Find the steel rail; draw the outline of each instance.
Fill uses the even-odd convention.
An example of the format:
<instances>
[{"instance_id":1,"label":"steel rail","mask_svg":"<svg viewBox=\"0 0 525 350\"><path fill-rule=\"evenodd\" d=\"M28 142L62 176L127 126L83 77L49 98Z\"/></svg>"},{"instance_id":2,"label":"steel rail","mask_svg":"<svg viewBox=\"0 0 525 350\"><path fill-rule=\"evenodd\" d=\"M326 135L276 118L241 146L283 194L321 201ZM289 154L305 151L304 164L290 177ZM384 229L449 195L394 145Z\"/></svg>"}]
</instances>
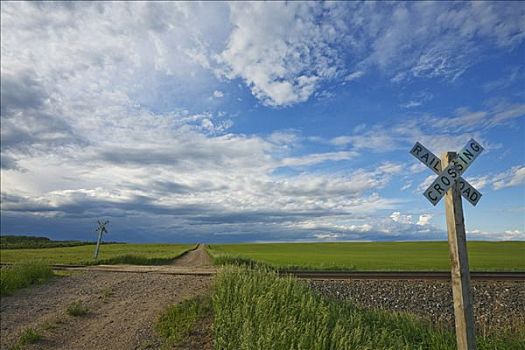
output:
<instances>
[{"instance_id":1,"label":"steel rail","mask_svg":"<svg viewBox=\"0 0 525 350\"><path fill-rule=\"evenodd\" d=\"M364 272L344 271L317 271L313 270L305 271L296 270L292 271L281 271L281 274L287 274L298 278L307 279L365 279L388 280L451 280L450 272L405 271L368 271ZM470 272L470 276L472 280L508 280L525 281L525 272Z\"/></svg>"},{"instance_id":2,"label":"steel rail","mask_svg":"<svg viewBox=\"0 0 525 350\"><path fill-rule=\"evenodd\" d=\"M281 270L277 272L282 276L290 275L302 279L337 280L367 279L374 280L450 280L450 272L440 271L335 271L310 270ZM216 273L216 268L172 268L168 265L142 266L144 265L92 265L70 264L55 264L51 266L55 270L73 270L82 271L148 273L174 274L212 275ZM495 281L499 280L512 281L525 281L525 272L491 272L475 271L470 273L471 280L490 280ZM7 262L0 265L12 265Z\"/></svg>"}]
</instances>

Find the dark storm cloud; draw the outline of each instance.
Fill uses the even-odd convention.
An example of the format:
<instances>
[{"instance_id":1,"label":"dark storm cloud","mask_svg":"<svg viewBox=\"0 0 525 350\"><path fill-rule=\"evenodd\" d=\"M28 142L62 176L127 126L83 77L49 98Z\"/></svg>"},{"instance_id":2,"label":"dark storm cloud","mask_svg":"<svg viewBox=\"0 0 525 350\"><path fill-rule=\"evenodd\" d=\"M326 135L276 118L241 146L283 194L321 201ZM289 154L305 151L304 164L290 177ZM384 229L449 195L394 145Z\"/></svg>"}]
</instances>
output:
<instances>
[{"instance_id":1,"label":"dark storm cloud","mask_svg":"<svg viewBox=\"0 0 525 350\"><path fill-rule=\"evenodd\" d=\"M147 196L135 196L125 201L106 200L89 197L84 193L71 193L59 204L54 204L47 198L43 198L35 199L2 193L2 212L37 213L54 212L64 217L96 217L101 215L120 216L124 216L138 214L169 215L190 216L210 210L209 207L201 205L176 205L168 207L156 203L154 198Z\"/></svg>"},{"instance_id":2,"label":"dark storm cloud","mask_svg":"<svg viewBox=\"0 0 525 350\"><path fill-rule=\"evenodd\" d=\"M76 136L69 124L61 119L43 112L35 112L26 110L12 116L2 117L2 147L4 150L11 149L23 151L38 150L45 150L48 148L70 144L77 144L85 142L81 137Z\"/></svg>"},{"instance_id":3,"label":"dark storm cloud","mask_svg":"<svg viewBox=\"0 0 525 350\"><path fill-rule=\"evenodd\" d=\"M25 169L19 166L17 162L16 158L13 157L3 153L0 154L0 168L4 170L15 170L23 172Z\"/></svg>"},{"instance_id":4,"label":"dark storm cloud","mask_svg":"<svg viewBox=\"0 0 525 350\"><path fill-rule=\"evenodd\" d=\"M214 167L223 167L229 165L244 165L257 162L257 157L261 157L264 151L256 149L255 155L253 149L249 149L250 143L242 144L242 138L239 143L234 140L223 141L219 139L213 139L203 138L201 134L194 133L190 134L196 139L189 139L187 135L181 136L174 142L164 145L142 145L138 147L134 145L129 145L126 147L117 147L113 146L102 148L98 151L96 158L110 163L122 165L130 164L133 165L161 165L182 166L190 170L199 164Z\"/></svg>"},{"instance_id":5,"label":"dark storm cloud","mask_svg":"<svg viewBox=\"0 0 525 350\"><path fill-rule=\"evenodd\" d=\"M104 149L100 151L99 155L97 155L100 159L115 164L129 164L152 165L158 165L167 164L176 165L179 161L178 157L172 153L163 150L149 149L141 149L119 148L112 148L110 149Z\"/></svg>"},{"instance_id":6,"label":"dark storm cloud","mask_svg":"<svg viewBox=\"0 0 525 350\"><path fill-rule=\"evenodd\" d=\"M201 192L205 192L221 190L227 190L229 187L217 185L210 181L201 181L197 184L193 185L188 185L173 181L164 181L158 180L150 183L146 185L148 189L157 193L162 194L168 193L173 194L185 194ZM144 186L136 186L132 185L130 187L136 189L146 187Z\"/></svg>"},{"instance_id":7,"label":"dark storm cloud","mask_svg":"<svg viewBox=\"0 0 525 350\"><path fill-rule=\"evenodd\" d=\"M265 223L281 223L292 222L322 217L335 217L341 215L348 215L348 213L344 213L331 210L327 210L291 211L280 211L259 210L255 211L236 211L226 212L206 213L192 217L190 222L194 224L219 224L223 223L230 224L242 224Z\"/></svg>"},{"instance_id":8,"label":"dark storm cloud","mask_svg":"<svg viewBox=\"0 0 525 350\"><path fill-rule=\"evenodd\" d=\"M17 162L19 157L15 157L13 153L31 154L70 144L85 144L86 142L83 138L76 135L72 127L60 116L49 112L48 102L50 98L49 94L41 83L36 80L34 72L25 71L16 74L2 73L1 84L1 136L2 158L2 169L19 169Z\"/></svg>"},{"instance_id":9,"label":"dark storm cloud","mask_svg":"<svg viewBox=\"0 0 525 350\"><path fill-rule=\"evenodd\" d=\"M21 74L15 75L7 73L2 73L1 84L1 90L0 94L1 98L1 108L0 108L2 117L5 117L17 111L32 109L34 110L42 107L47 96L45 90L41 84L34 79L34 72L22 72Z\"/></svg>"}]
</instances>

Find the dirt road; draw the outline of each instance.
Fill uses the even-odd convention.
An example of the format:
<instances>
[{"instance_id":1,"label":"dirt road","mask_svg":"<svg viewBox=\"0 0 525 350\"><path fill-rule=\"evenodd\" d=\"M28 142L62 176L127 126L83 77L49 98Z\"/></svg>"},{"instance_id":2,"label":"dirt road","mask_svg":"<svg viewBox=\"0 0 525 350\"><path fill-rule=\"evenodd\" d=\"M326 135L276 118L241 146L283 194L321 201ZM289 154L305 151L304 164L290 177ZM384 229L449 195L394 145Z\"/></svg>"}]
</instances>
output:
<instances>
[{"instance_id":1,"label":"dirt road","mask_svg":"<svg viewBox=\"0 0 525 350\"><path fill-rule=\"evenodd\" d=\"M113 273L102 271L81 271L65 277L58 277L49 283L19 291L14 296L2 297L0 310L1 324L1 349L8 349L17 341L21 332L29 327L37 328L45 338L36 344L25 347L29 349L156 349L160 347L160 340L154 330L154 325L159 315L167 306L206 292L210 289L212 276L176 275L157 273ZM210 263L204 250L202 246L182 257L178 264L188 268L197 268ZM82 317L72 317L65 311L73 301L81 301L89 310L87 315ZM211 343L203 346L211 349Z\"/></svg>"},{"instance_id":2,"label":"dirt road","mask_svg":"<svg viewBox=\"0 0 525 350\"><path fill-rule=\"evenodd\" d=\"M206 251L205 247L201 244L199 244L196 249L190 251L174 261L172 265L179 267L187 267L196 268L196 267L200 268L209 267L213 266L213 261Z\"/></svg>"}]
</instances>

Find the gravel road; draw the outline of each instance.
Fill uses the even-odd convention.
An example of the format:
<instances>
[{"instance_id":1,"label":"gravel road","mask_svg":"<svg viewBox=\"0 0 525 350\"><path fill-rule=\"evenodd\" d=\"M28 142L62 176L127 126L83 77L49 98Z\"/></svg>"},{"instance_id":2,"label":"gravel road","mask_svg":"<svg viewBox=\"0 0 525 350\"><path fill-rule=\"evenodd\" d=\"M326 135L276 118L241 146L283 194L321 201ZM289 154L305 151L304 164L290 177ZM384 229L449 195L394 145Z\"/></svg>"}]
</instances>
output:
<instances>
[{"instance_id":1,"label":"gravel road","mask_svg":"<svg viewBox=\"0 0 525 350\"><path fill-rule=\"evenodd\" d=\"M17 340L23 330L32 327L39 329L44 336L43 340L25 348L30 349L91 349L95 350L112 349L159 349L161 342L154 330L154 325L160 314L167 306L207 292L211 286L213 276L172 275L153 273L117 273L94 271L83 271L64 277L57 277L48 283L18 291L14 296L2 297L0 306L1 328L1 349L9 349ZM67 314L66 309L73 301L80 301L89 308L88 315L81 317L74 317ZM185 255L187 260L195 261L191 267L196 267L203 262L199 252L193 251ZM211 349L211 342L198 347ZM199 255L196 259L191 257L192 253Z\"/></svg>"},{"instance_id":2,"label":"gravel road","mask_svg":"<svg viewBox=\"0 0 525 350\"><path fill-rule=\"evenodd\" d=\"M213 261L202 244L199 244L197 248L191 251L190 251L174 261L172 265L179 267L183 267L196 268L194 267L202 268L209 267L213 266Z\"/></svg>"}]
</instances>

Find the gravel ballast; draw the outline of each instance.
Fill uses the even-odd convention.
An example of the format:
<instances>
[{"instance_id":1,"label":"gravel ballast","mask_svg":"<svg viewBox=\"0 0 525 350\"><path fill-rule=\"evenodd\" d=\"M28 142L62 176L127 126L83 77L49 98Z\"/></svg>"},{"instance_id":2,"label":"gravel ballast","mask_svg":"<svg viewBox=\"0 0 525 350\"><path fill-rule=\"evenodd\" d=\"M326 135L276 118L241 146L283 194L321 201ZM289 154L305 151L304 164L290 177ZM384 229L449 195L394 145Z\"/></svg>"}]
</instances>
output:
<instances>
[{"instance_id":1,"label":"gravel ballast","mask_svg":"<svg viewBox=\"0 0 525 350\"><path fill-rule=\"evenodd\" d=\"M453 328L454 322L454 314L450 282L443 281L417 280L311 280L307 282L313 290L325 296L339 300L349 300L361 307L411 313L426 319L437 325ZM519 281L473 281L472 285L474 304L474 315L478 332L484 333L499 329L506 329L525 326L525 282Z\"/></svg>"}]
</instances>

